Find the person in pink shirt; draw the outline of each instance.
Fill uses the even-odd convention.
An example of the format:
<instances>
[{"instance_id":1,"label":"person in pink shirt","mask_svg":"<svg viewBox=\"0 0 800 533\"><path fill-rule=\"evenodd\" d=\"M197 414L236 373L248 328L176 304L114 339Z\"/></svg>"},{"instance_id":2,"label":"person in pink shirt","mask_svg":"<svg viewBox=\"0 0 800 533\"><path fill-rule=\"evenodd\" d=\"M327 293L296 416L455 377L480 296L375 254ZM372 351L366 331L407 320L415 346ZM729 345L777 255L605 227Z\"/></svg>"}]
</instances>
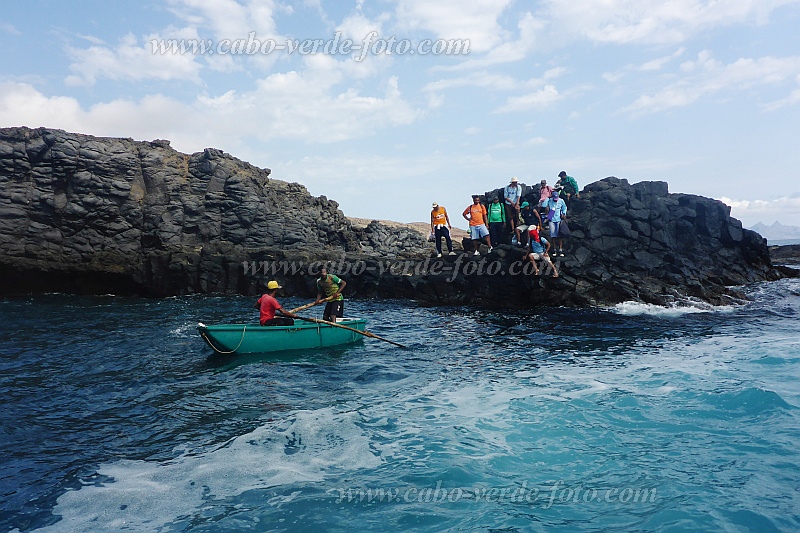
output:
<instances>
[{"instance_id":1,"label":"person in pink shirt","mask_svg":"<svg viewBox=\"0 0 800 533\"><path fill-rule=\"evenodd\" d=\"M542 179L540 186L540 192L539 205L544 201L550 197L554 189L548 185L546 179Z\"/></svg>"}]
</instances>

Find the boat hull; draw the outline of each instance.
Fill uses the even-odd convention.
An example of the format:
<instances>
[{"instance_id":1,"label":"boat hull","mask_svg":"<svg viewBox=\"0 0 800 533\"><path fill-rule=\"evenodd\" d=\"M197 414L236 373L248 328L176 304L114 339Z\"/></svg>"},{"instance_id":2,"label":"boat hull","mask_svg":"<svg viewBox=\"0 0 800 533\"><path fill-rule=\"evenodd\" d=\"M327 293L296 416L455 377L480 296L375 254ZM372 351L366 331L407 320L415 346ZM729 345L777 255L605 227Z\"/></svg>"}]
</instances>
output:
<instances>
[{"instance_id":1,"label":"boat hull","mask_svg":"<svg viewBox=\"0 0 800 533\"><path fill-rule=\"evenodd\" d=\"M324 348L349 344L360 340L363 336L356 332L326 324L306 323L297 323L291 326L260 326L256 324L227 324L207 326L202 324L198 325L198 331L205 342L217 353L232 354L253 354ZM361 331L365 331L366 319L343 319L336 323Z\"/></svg>"}]
</instances>

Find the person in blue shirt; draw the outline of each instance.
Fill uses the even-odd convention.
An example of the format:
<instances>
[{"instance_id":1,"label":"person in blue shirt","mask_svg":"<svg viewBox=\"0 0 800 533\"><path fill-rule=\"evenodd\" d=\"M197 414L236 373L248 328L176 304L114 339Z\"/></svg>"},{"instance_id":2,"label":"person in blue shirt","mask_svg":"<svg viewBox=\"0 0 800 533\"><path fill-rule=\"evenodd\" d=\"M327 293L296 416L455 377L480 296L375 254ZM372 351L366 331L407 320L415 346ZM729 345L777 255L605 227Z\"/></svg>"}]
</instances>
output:
<instances>
[{"instance_id":1,"label":"person in blue shirt","mask_svg":"<svg viewBox=\"0 0 800 533\"><path fill-rule=\"evenodd\" d=\"M529 244L527 248L528 252L526 257L533 264L535 276L540 274L536 261L543 260L553 271L553 278L558 278L559 274L549 255L550 244L545 238L540 236L539 230L535 227L531 227L528 232L529 236Z\"/></svg>"},{"instance_id":2,"label":"person in blue shirt","mask_svg":"<svg viewBox=\"0 0 800 533\"><path fill-rule=\"evenodd\" d=\"M541 202L541 206L547 208L547 218L549 222L549 236L558 246L558 254L562 257L564 256L563 249L563 238L559 236L559 230L562 220L566 220L567 208L566 203L559 196L559 191L553 191L551 197ZM554 248L554 255L556 254Z\"/></svg>"}]
</instances>

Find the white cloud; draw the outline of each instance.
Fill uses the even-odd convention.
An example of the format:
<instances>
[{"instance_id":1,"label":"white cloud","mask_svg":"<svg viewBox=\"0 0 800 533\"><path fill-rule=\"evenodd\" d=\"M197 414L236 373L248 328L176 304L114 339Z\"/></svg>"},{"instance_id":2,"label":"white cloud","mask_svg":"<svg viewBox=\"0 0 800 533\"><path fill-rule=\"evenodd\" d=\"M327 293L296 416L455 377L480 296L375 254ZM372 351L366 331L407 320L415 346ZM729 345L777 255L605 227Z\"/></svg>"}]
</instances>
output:
<instances>
[{"instance_id":1,"label":"white cloud","mask_svg":"<svg viewBox=\"0 0 800 533\"><path fill-rule=\"evenodd\" d=\"M101 79L120 81L136 81L150 79L169 81L178 80L199 83L203 65L216 72L231 72L242 69L242 63L248 63L264 70L269 70L280 54L219 54L198 52L207 44L213 53L220 45L226 51L237 48L233 44L252 42L264 43L268 38L282 44L287 39L278 33L274 17L278 8L273 0L249 0L243 3L233 0L170 0L171 11L189 25L180 28L168 27L156 33L139 38L131 34L124 36L116 46L108 46L99 38L89 35L78 36L92 44L89 48L69 47L67 53L73 61L69 69L74 73L65 79L66 84L72 86L91 86ZM154 53L153 40L163 42L180 41L189 47L184 53Z\"/></svg>"},{"instance_id":2,"label":"white cloud","mask_svg":"<svg viewBox=\"0 0 800 533\"><path fill-rule=\"evenodd\" d=\"M201 96L187 103L162 95L147 95L136 101L121 99L96 104L85 110L74 98L57 96L47 97L27 83L0 83L0 124L44 126L99 135L133 137L141 139L170 138L178 150L191 151L208 146L228 147L252 138L264 140L277 139L295 139L310 143L327 143L363 137L381 129L414 122L422 113L403 99L397 77L388 77L380 95L364 95L352 88L336 89L345 76L346 67L327 56L306 56L306 70L278 73L259 80L253 90L240 92L230 90L218 96Z\"/></svg>"},{"instance_id":3,"label":"white cloud","mask_svg":"<svg viewBox=\"0 0 800 533\"><path fill-rule=\"evenodd\" d=\"M652 95L643 95L623 110L635 115L658 112L671 108L689 105L706 96L722 92L739 91L762 85L775 85L800 75L800 56L782 58L764 57L756 59L743 58L726 65L714 59L708 51L702 51L697 60L684 63L680 67L688 76L669 85Z\"/></svg>"},{"instance_id":4,"label":"white cloud","mask_svg":"<svg viewBox=\"0 0 800 533\"><path fill-rule=\"evenodd\" d=\"M259 39L274 38L279 37L274 17L278 8L273 0L246 0L242 2L234 0L169 0L173 13L191 25L198 28L208 28L216 40L226 39L233 40L246 38L250 32L255 32Z\"/></svg>"},{"instance_id":5,"label":"white cloud","mask_svg":"<svg viewBox=\"0 0 800 533\"><path fill-rule=\"evenodd\" d=\"M744 221L748 227L758 221L765 220L780 220L786 224L796 224L800 223L800 196L791 196L789 197L782 197L771 200L762 200L758 199L748 200L738 200L725 197L718 198L724 203L731 207L731 215Z\"/></svg>"},{"instance_id":6,"label":"white cloud","mask_svg":"<svg viewBox=\"0 0 800 533\"><path fill-rule=\"evenodd\" d=\"M65 83L70 86L90 86L95 84L98 79L109 79L119 81L136 81L148 79L169 80L180 80L199 83L201 66L191 53L176 54L168 53L162 54L154 53L150 41L161 37L154 35L147 36L141 44L131 33L120 39L119 45L114 48L105 47L97 45L82 49L68 48L68 53L74 62L70 66L70 70L74 73L65 79ZM184 30L178 33L188 39L197 39L197 34L190 30Z\"/></svg>"},{"instance_id":7,"label":"white cloud","mask_svg":"<svg viewBox=\"0 0 800 533\"><path fill-rule=\"evenodd\" d=\"M685 48L681 47L672 54L654 59L647 62L642 65L637 69L644 72L661 70L664 66L675 59L679 57L685 52Z\"/></svg>"},{"instance_id":8,"label":"white cloud","mask_svg":"<svg viewBox=\"0 0 800 533\"><path fill-rule=\"evenodd\" d=\"M401 0L397 6L396 13L398 24L401 28L423 29L431 32L441 39L469 39L471 51L486 52L505 40L506 33L498 22L498 19L513 0Z\"/></svg>"},{"instance_id":9,"label":"white cloud","mask_svg":"<svg viewBox=\"0 0 800 533\"><path fill-rule=\"evenodd\" d=\"M21 36L22 34L14 25L4 22L0 22L0 31L13 35L17 36Z\"/></svg>"},{"instance_id":10,"label":"white cloud","mask_svg":"<svg viewBox=\"0 0 800 533\"><path fill-rule=\"evenodd\" d=\"M467 60L454 65L438 67L437 70L453 71L487 67L493 65L519 61L525 58L535 49L546 26L545 21L536 18L530 13L524 13L518 23L519 37L514 39L506 32L502 41L489 49L486 54L475 57L470 56Z\"/></svg>"},{"instance_id":11,"label":"white cloud","mask_svg":"<svg viewBox=\"0 0 800 533\"><path fill-rule=\"evenodd\" d=\"M517 150L523 148L527 148L547 144L548 140L543 137L539 136L519 141L514 141L510 140L494 144L488 148L491 149L510 150Z\"/></svg>"},{"instance_id":12,"label":"white cloud","mask_svg":"<svg viewBox=\"0 0 800 533\"><path fill-rule=\"evenodd\" d=\"M498 113L506 113L524 111L539 108L544 108L552 105L563 98L554 85L549 84L539 90L522 96L508 98L505 105L495 111Z\"/></svg>"},{"instance_id":13,"label":"white cloud","mask_svg":"<svg viewBox=\"0 0 800 533\"><path fill-rule=\"evenodd\" d=\"M773 11L786 4L797 3L798 0L674 0L666 3L661 0L573 0L569 2L558 0L547 0L539 15L551 21L555 33L567 35L602 43L679 43L704 31L720 27L748 23L764 23Z\"/></svg>"}]
</instances>

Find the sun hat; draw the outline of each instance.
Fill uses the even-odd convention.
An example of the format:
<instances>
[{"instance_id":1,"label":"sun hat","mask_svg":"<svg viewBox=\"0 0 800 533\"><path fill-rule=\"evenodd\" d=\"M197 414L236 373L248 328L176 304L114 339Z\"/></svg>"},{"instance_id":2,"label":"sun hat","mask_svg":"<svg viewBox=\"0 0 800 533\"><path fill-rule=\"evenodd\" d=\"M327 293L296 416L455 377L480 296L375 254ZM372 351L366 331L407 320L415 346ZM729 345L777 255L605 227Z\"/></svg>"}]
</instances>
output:
<instances>
[{"instance_id":1,"label":"sun hat","mask_svg":"<svg viewBox=\"0 0 800 533\"><path fill-rule=\"evenodd\" d=\"M514 183L518 182L519 181L517 177L512 177L511 182Z\"/></svg>"},{"instance_id":2,"label":"sun hat","mask_svg":"<svg viewBox=\"0 0 800 533\"><path fill-rule=\"evenodd\" d=\"M434 208L438 207L439 204L437 202L433 202L432 207Z\"/></svg>"},{"instance_id":3,"label":"sun hat","mask_svg":"<svg viewBox=\"0 0 800 533\"><path fill-rule=\"evenodd\" d=\"M270 281L269 281L267 285L267 289L270 290L278 289L282 288L278 283L277 281L272 280Z\"/></svg>"},{"instance_id":4,"label":"sun hat","mask_svg":"<svg viewBox=\"0 0 800 533\"><path fill-rule=\"evenodd\" d=\"M547 184L547 180L546 179L542 179L540 183L542 184L540 185L545 185Z\"/></svg>"}]
</instances>

